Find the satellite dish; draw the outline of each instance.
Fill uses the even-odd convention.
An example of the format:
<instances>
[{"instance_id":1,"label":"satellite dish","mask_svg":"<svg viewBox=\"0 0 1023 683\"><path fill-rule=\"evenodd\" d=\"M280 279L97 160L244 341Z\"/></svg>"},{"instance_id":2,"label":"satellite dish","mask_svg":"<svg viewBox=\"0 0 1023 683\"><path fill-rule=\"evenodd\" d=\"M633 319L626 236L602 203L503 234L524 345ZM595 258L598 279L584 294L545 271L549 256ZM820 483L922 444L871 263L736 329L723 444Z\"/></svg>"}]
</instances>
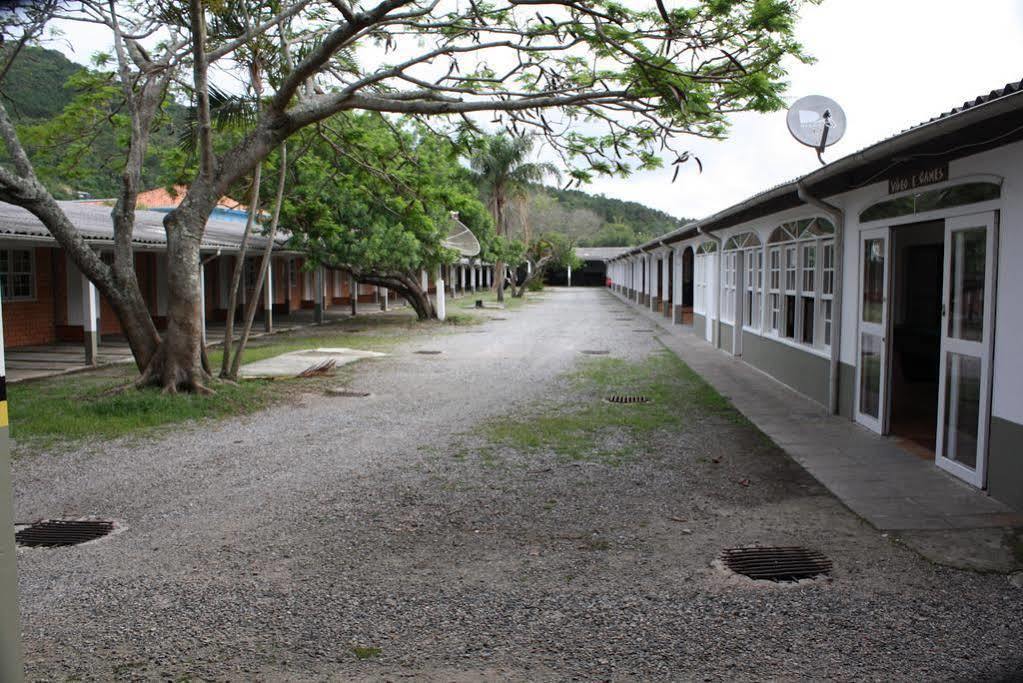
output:
<instances>
[{"instance_id":1,"label":"satellite dish","mask_svg":"<svg viewBox=\"0 0 1023 683\"><path fill-rule=\"evenodd\" d=\"M787 126L793 137L802 144L815 148L819 159L825 148L838 142L843 136L847 125L844 110L833 100L824 96L812 95L797 100L789 109L787 115Z\"/></svg>"},{"instance_id":2,"label":"satellite dish","mask_svg":"<svg viewBox=\"0 0 1023 683\"><path fill-rule=\"evenodd\" d=\"M460 221L457 212L451 212L451 229L446 237L442 241L443 246L450 249L457 250L462 256L471 257L478 255L481 250L481 246L478 240L468 227Z\"/></svg>"}]
</instances>

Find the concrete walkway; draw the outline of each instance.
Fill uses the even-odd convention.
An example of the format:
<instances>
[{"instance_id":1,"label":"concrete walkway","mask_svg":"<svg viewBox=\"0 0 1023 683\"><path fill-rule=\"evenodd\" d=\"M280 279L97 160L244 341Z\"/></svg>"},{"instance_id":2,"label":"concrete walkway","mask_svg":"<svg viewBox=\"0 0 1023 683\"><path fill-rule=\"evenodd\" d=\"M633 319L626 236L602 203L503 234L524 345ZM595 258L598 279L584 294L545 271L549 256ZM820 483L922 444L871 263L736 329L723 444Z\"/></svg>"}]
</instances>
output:
<instances>
[{"instance_id":1,"label":"concrete walkway","mask_svg":"<svg viewBox=\"0 0 1023 683\"><path fill-rule=\"evenodd\" d=\"M881 437L843 417L829 416L823 407L735 357L717 349L686 327L672 324L670 320L619 296L631 309L668 332L660 339L748 418L853 511L880 530L914 531L988 529L1023 526L1023 515L939 469L932 460L925 460L900 447L894 439Z\"/></svg>"}]
</instances>

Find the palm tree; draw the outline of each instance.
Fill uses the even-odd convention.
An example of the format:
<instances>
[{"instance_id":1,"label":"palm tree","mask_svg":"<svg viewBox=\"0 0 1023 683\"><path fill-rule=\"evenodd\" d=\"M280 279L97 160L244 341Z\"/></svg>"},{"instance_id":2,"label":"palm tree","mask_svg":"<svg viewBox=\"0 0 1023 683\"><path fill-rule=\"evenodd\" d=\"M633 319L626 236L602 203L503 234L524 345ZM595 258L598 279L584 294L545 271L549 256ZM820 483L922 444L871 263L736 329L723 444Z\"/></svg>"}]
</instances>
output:
<instances>
[{"instance_id":1,"label":"palm tree","mask_svg":"<svg viewBox=\"0 0 1023 683\"><path fill-rule=\"evenodd\" d=\"M511 136L500 134L487 139L478 152L470 158L470 166L476 172L480 189L485 198L494 220L496 232L500 238L508 235L508 218L506 211L509 202L527 195L531 184L541 183L547 175L559 175L554 164L528 161L533 145L533 139L527 136ZM495 283L498 301L504 301L505 263L499 259L496 265Z\"/></svg>"}]
</instances>

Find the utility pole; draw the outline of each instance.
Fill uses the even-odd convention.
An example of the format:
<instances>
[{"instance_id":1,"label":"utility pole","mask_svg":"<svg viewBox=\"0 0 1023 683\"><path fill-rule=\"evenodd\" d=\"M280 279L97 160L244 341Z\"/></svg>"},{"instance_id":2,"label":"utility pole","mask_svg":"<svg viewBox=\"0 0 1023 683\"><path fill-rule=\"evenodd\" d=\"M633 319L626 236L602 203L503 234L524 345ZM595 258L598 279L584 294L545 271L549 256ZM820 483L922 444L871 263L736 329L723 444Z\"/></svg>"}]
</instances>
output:
<instances>
[{"instance_id":1,"label":"utility pole","mask_svg":"<svg viewBox=\"0 0 1023 683\"><path fill-rule=\"evenodd\" d=\"M13 521L13 504L10 462L10 447L3 339L2 313L0 316L0 680L16 683L23 681L23 671L20 632L20 622L17 589L17 569Z\"/></svg>"}]
</instances>

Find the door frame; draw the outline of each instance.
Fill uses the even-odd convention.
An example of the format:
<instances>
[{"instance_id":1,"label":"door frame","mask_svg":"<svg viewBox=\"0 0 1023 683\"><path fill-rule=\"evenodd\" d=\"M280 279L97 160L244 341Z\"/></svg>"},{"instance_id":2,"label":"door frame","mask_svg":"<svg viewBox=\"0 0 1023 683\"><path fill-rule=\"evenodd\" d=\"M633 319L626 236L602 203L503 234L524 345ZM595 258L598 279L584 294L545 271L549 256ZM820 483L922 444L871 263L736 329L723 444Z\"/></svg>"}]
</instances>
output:
<instances>
[{"instance_id":1,"label":"door frame","mask_svg":"<svg viewBox=\"0 0 1023 683\"><path fill-rule=\"evenodd\" d=\"M856 421L871 430L879 434L887 434L889 413L888 409L890 374L890 355L889 351L891 283L892 272L891 255L892 240L890 226L866 229L859 232L858 287L856 338L856 380L854 403L854 416ZM865 247L867 241L884 239L884 263L881 323L864 323L863 318ZM881 362L879 382L878 417L860 412L863 364L862 359L862 341L864 332L881 338Z\"/></svg>"},{"instance_id":2,"label":"door frame","mask_svg":"<svg viewBox=\"0 0 1023 683\"><path fill-rule=\"evenodd\" d=\"M996 309L999 232L999 211L994 210L950 217L945 220L944 240L941 347L935 463L938 467L979 488L986 487L988 444L991 413L993 354ZM948 320L952 282L951 266L952 232L982 226L986 228L985 291L982 330L982 340L978 342L962 340L950 337L948 333ZM949 352L979 357L981 361L981 379L977 442L976 465L973 469L944 456L945 418L948 364L947 360Z\"/></svg>"}]
</instances>

